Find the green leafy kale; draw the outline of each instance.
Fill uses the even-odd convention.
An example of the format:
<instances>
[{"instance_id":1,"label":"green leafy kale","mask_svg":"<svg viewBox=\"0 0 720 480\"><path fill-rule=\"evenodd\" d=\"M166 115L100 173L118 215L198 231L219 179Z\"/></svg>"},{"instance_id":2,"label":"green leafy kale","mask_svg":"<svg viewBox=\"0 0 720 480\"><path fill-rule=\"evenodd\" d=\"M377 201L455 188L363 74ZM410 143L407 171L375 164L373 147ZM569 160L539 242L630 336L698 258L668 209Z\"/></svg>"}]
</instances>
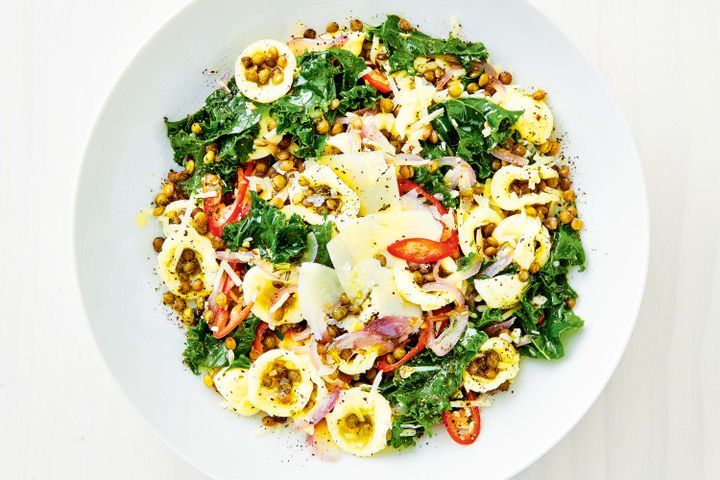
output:
<instances>
[{"instance_id":1,"label":"green leafy kale","mask_svg":"<svg viewBox=\"0 0 720 480\"><path fill-rule=\"evenodd\" d=\"M224 341L214 337L209 327L202 318L197 318L197 323L187 330L187 345L183 353L184 362L193 373L197 374L204 369L228 367L249 368L250 364L248 354L255 337L255 332L260 319L252 314L230 335L236 340L236 347L234 351L235 359L232 364L229 363Z\"/></svg>"},{"instance_id":2,"label":"green leafy kale","mask_svg":"<svg viewBox=\"0 0 720 480\"><path fill-rule=\"evenodd\" d=\"M376 89L368 85L357 85L348 90L340 92L340 102L338 110L343 115L348 112L357 110L372 106L380 99L380 94Z\"/></svg>"},{"instance_id":3,"label":"green leafy kale","mask_svg":"<svg viewBox=\"0 0 720 480\"><path fill-rule=\"evenodd\" d=\"M330 110L330 101L339 97L341 92L352 90L357 85L359 73L366 68L364 60L345 50L331 48L324 51L306 53L298 59L298 72L291 91L273 104L271 110L277 120L277 132L290 135L299 147L296 155L303 158L317 156L322 152L327 135L318 135L315 130L315 122L324 116L331 124L338 110ZM355 91L350 98L350 93L345 94L346 105L357 102L359 97L366 94Z\"/></svg>"},{"instance_id":4,"label":"green leafy kale","mask_svg":"<svg viewBox=\"0 0 720 480\"><path fill-rule=\"evenodd\" d=\"M406 70L410 73L414 73L413 61L419 56L444 55L455 55L466 69L470 69L473 61L478 62L486 60L488 56L487 48L480 42L467 42L451 36L446 40L431 37L424 33L413 30L406 31L400 28L400 18L395 15L388 15L384 23L379 26L370 29L370 33L377 36L384 45L388 52L391 71Z\"/></svg>"},{"instance_id":5,"label":"green leafy kale","mask_svg":"<svg viewBox=\"0 0 720 480\"><path fill-rule=\"evenodd\" d=\"M530 284L521 299L521 307L516 313L525 332L531 336L532 343L522 348L522 353L531 357L550 359L557 359L564 356L562 337L566 332L579 329L583 326L583 320L574 313L566 304L567 300L577 298L577 294L569 285L567 275L571 268L578 267L582 271L585 265L585 253L578 233L562 224L553 235L553 245L549 260L539 272L533 276ZM534 300L538 295L547 299L541 304ZM538 321L542 316L543 320L539 326Z\"/></svg>"},{"instance_id":6,"label":"green leafy kale","mask_svg":"<svg viewBox=\"0 0 720 480\"><path fill-rule=\"evenodd\" d=\"M503 321L502 312L500 309L489 309L484 310L480 316L480 318L476 319L473 323L476 328L481 329L491 324L497 323Z\"/></svg>"},{"instance_id":7,"label":"green leafy kale","mask_svg":"<svg viewBox=\"0 0 720 480\"><path fill-rule=\"evenodd\" d=\"M447 144L443 141L433 144L428 141L421 140L420 143L422 147L422 151L421 156L426 159L432 160L440 158L446 156L450 156L450 151L448 148Z\"/></svg>"},{"instance_id":8,"label":"green leafy kale","mask_svg":"<svg viewBox=\"0 0 720 480\"><path fill-rule=\"evenodd\" d=\"M314 232L318 244L318 252L315 262L331 265L326 246L332 235L332 225L328 222L318 226L305 224L299 215L294 214L289 218L277 208L259 197L255 192L251 192L252 197L250 214L239 222L225 226L223 230L223 237L228 247L233 250L239 249L246 240L250 240L251 245L259 250L262 257L275 264L296 262L300 260L308 247L308 234Z\"/></svg>"},{"instance_id":9,"label":"green leafy kale","mask_svg":"<svg viewBox=\"0 0 720 480\"><path fill-rule=\"evenodd\" d=\"M443 205L449 208L456 207L458 204L458 198L451 197L450 190L444 183L444 175L439 168L432 173L427 167L417 167L414 171L411 181L417 184L427 192L432 195L436 195L438 194L442 196L440 200Z\"/></svg>"},{"instance_id":10,"label":"green leafy kale","mask_svg":"<svg viewBox=\"0 0 720 480\"><path fill-rule=\"evenodd\" d=\"M454 154L464 159L474 167L479 181L492 175L491 165L494 157L488 152L512 134L510 129L517 121L523 111L509 111L486 99L480 98L463 98L444 101L431 107L430 111L434 111L440 108L444 108L444 114L431 122L438 135Z\"/></svg>"},{"instance_id":11,"label":"green leafy kale","mask_svg":"<svg viewBox=\"0 0 720 480\"><path fill-rule=\"evenodd\" d=\"M253 141L259 130L258 123L265 107L255 105L240 94L232 79L228 86L230 93L222 89L210 93L201 109L183 119L175 121L164 120L176 163L182 165L187 158L195 159L195 170L192 176L185 184L185 190L189 191L198 187L202 176L208 173L218 174L227 184L237 171L238 166L244 163L253 149ZM218 148L216 160L207 164L203 162L205 147L214 143ZM191 127L196 123L200 125L201 133L197 134L193 133Z\"/></svg>"},{"instance_id":12,"label":"green leafy kale","mask_svg":"<svg viewBox=\"0 0 720 480\"><path fill-rule=\"evenodd\" d=\"M415 372L405 379L397 372L381 385L380 389L398 413L394 421L389 444L395 448L404 448L414 445L417 439L426 433L430 434L432 426L441 420L443 412L450 409L450 401L461 386L463 373L488 337L485 333L471 326L466 329L457 345L445 357L437 357L431 350L426 350L408 362L406 366L437 366L437 370ZM400 433L408 429L402 425L412 425L417 427L415 436L405 436Z\"/></svg>"}]
</instances>

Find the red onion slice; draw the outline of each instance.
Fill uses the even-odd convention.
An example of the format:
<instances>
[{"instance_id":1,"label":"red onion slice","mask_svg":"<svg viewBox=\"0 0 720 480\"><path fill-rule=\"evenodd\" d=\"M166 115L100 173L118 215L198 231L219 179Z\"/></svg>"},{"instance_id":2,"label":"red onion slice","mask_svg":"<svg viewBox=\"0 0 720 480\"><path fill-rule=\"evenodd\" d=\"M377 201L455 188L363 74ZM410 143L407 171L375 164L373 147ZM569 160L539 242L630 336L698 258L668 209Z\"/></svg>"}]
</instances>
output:
<instances>
[{"instance_id":1,"label":"red onion slice","mask_svg":"<svg viewBox=\"0 0 720 480\"><path fill-rule=\"evenodd\" d=\"M444 75L437 81L436 88L439 91L443 89L448 82L452 79L453 75L450 69L448 69Z\"/></svg>"},{"instance_id":2,"label":"red onion slice","mask_svg":"<svg viewBox=\"0 0 720 480\"><path fill-rule=\"evenodd\" d=\"M450 322L447 328L438 336L430 340L427 345L436 355L441 357L447 355L457 343L459 341L469 322L469 311L465 309L459 312L455 311L449 313Z\"/></svg>"},{"instance_id":3,"label":"red onion slice","mask_svg":"<svg viewBox=\"0 0 720 480\"><path fill-rule=\"evenodd\" d=\"M318 423L332 410L339 398L341 393L341 389L335 389L326 397L322 403L315 408L310 417L307 421L309 424L314 425Z\"/></svg>"},{"instance_id":4,"label":"red onion slice","mask_svg":"<svg viewBox=\"0 0 720 480\"><path fill-rule=\"evenodd\" d=\"M225 261L231 264L236 263L249 263L255 259L255 255L251 252L247 251L239 252L234 252L226 250L216 251L216 257L218 260Z\"/></svg>"},{"instance_id":5,"label":"red onion slice","mask_svg":"<svg viewBox=\"0 0 720 480\"><path fill-rule=\"evenodd\" d=\"M217 82L222 90L228 93L232 93L228 86L228 83L231 77L231 73L227 72L223 74L223 75Z\"/></svg>"},{"instance_id":6,"label":"red onion slice","mask_svg":"<svg viewBox=\"0 0 720 480\"><path fill-rule=\"evenodd\" d=\"M489 277L493 277L499 273L512 263L513 254L513 250L509 248L503 247L497 255L494 263L488 266L480 272L480 274Z\"/></svg>"},{"instance_id":7,"label":"red onion slice","mask_svg":"<svg viewBox=\"0 0 720 480\"><path fill-rule=\"evenodd\" d=\"M465 298L462 292L455 286L447 283L439 282L430 282L422 285L422 290L426 292L444 292L450 294L453 298L455 302L457 307L463 307L465 304Z\"/></svg>"},{"instance_id":8,"label":"red onion slice","mask_svg":"<svg viewBox=\"0 0 720 480\"><path fill-rule=\"evenodd\" d=\"M379 355L394 350L394 343L378 333L361 330L359 331L346 333L336 337L330 345L333 348L340 350L353 349L367 349L377 347Z\"/></svg>"},{"instance_id":9,"label":"red onion slice","mask_svg":"<svg viewBox=\"0 0 720 480\"><path fill-rule=\"evenodd\" d=\"M372 321L365 326L363 330L376 333L386 337L395 338L415 332L419 329L413 327L410 322L410 317L396 316L386 316Z\"/></svg>"},{"instance_id":10,"label":"red onion slice","mask_svg":"<svg viewBox=\"0 0 720 480\"><path fill-rule=\"evenodd\" d=\"M490 63L485 63L484 66L485 71L492 79L491 83L494 88L498 91L505 91L505 86L498 79L499 74Z\"/></svg>"},{"instance_id":11,"label":"red onion slice","mask_svg":"<svg viewBox=\"0 0 720 480\"><path fill-rule=\"evenodd\" d=\"M293 341L300 342L306 339L312 334L312 330L308 327L307 326L304 330L297 332L293 332L291 331L285 334Z\"/></svg>"},{"instance_id":12,"label":"red onion slice","mask_svg":"<svg viewBox=\"0 0 720 480\"><path fill-rule=\"evenodd\" d=\"M449 157L441 157L439 160L440 165L445 166L450 166L453 168L446 174L446 178L453 182L452 188L459 186L462 191L473 186L478 181L474 169L466 161L459 157L447 156Z\"/></svg>"},{"instance_id":13,"label":"red onion slice","mask_svg":"<svg viewBox=\"0 0 720 480\"><path fill-rule=\"evenodd\" d=\"M214 309L216 306L215 300L222 287L224 284L224 278L226 274L224 270L220 269L215 278L215 282L213 288L213 289L207 299L208 305L210 309Z\"/></svg>"},{"instance_id":14,"label":"red onion slice","mask_svg":"<svg viewBox=\"0 0 720 480\"><path fill-rule=\"evenodd\" d=\"M507 320L486 326L483 330L490 337L498 336L502 329L509 329L514 323L516 319L515 317L512 317Z\"/></svg>"},{"instance_id":15,"label":"red onion slice","mask_svg":"<svg viewBox=\"0 0 720 480\"><path fill-rule=\"evenodd\" d=\"M289 285L284 287L277 289L273 294L270 301L269 313L273 313L282 307L293 294L297 293L298 287L297 285Z\"/></svg>"},{"instance_id":16,"label":"red onion slice","mask_svg":"<svg viewBox=\"0 0 720 480\"><path fill-rule=\"evenodd\" d=\"M395 165L423 166L429 164L431 160L422 158L418 155L412 154L399 154L391 159L391 163Z\"/></svg>"},{"instance_id":17,"label":"red onion slice","mask_svg":"<svg viewBox=\"0 0 720 480\"><path fill-rule=\"evenodd\" d=\"M509 151L500 147L496 147L489 151L492 156L502 161L504 161L517 166L524 166L528 164L528 160Z\"/></svg>"},{"instance_id":18,"label":"red onion slice","mask_svg":"<svg viewBox=\"0 0 720 480\"><path fill-rule=\"evenodd\" d=\"M482 265L483 261L482 256L478 255L474 257L471 263L466 269L457 271L446 277L440 277L439 273L440 263L438 261L433 269L433 274L437 282L451 284L453 285L477 275Z\"/></svg>"},{"instance_id":19,"label":"red onion slice","mask_svg":"<svg viewBox=\"0 0 720 480\"><path fill-rule=\"evenodd\" d=\"M335 371L337 367L331 367L325 364L319 354L317 350L317 342L313 338L308 346L309 350L309 357L312 364L320 376L324 376L329 375Z\"/></svg>"}]
</instances>

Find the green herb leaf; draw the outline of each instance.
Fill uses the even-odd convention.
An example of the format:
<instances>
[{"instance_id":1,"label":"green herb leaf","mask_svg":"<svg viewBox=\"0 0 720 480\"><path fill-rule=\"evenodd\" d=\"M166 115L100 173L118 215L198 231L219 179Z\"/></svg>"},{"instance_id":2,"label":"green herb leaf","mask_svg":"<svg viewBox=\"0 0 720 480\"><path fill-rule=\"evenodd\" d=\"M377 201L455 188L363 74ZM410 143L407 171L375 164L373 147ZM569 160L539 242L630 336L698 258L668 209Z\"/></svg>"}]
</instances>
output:
<instances>
[{"instance_id":1,"label":"green herb leaf","mask_svg":"<svg viewBox=\"0 0 720 480\"><path fill-rule=\"evenodd\" d=\"M523 111L509 111L486 99L478 98L464 98L462 99L451 99L433 106L429 111L434 111L440 108L444 108L444 114L431 122L438 135L456 155L464 159L473 166L480 181L492 175L491 165L494 157L488 152L512 134L510 129L517 121Z\"/></svg>"},{"instance_id":2,"label":"green herb leaf","mask_svg":"<svg viewBox=\"0 0 720 480\"><path fill-rule=\"evenodd\" d=\"M447 40L434 38L416 30L405 31L400 28L400 18L395 15L388 15L384 23L379 26L370 29L370 33L378 36L388 52L391 71L406 70L410 73L414 73L413 61L419 56L444 55L455 55L467 70L473 61L481 62L487 59L489 53L482 42L467 42L451 36Z\"/></svg>"},{"instance_id":3,"label":"green herb leaf","mask_svg":"<svg viewBox=\"0 0 720 480\"><path fill-rule=\"evenodd\" d=\"M456 207L458 204L458 199L451 196L450 189L444 184L444 174L438 169L432 172L426 167L416 167L411 181L412 181L420 186L427 192L432 195L438 194L442 196L441 203L448 208Z\"/></svg>"},{"instance_id":4,"label":"green herb leaf","mask_svg":"<svg viewBox=\"0 0 720 480\"><path fill-rule=\"evenodd\" d=\"M193 373L198 374L203 369L223 367L227 364L227 351L222 340L216 339L203 319L198 319L197 324L187 329L187 345L183 353L184 362L190 369Z\"/></svg>"},{"instance_id":5,"label":"green herb leaf","mask_svg":"<svg viewBox=\"0 0 720 480\"><path fill-rule=\"evenodd\" d=\"M351 88L351 89L340 92L340 103L338 109L341 114L369 107L373 105L379 100L380 96L379 92L374 88L368 85L359 85Z\"/></svg>"},{"instance_id":6,"label":"green herb leaf","mask_svg":"<svg viewBox=\"0 0 720 480\"><path fill-rule=\"evenodd\" d=\"M585 253L578 233L562 224L553 235L553 245L550 257L545 266L533 277L529 286L521 299L521 307L516 313L525 332L531 336L533 343L521 348L522 353L532 357L548 359L562 358L565 354L562 339L565 333L582 328L584 321L565 305L567 300L577 298L577 294L569 285L567 275L571 268L578 267L582 271L585 266ZM541 305L536 301L536 297L546 299ZM544 315L543 322L538 326L538 321Z\"/></svg>"},{"instance_id":7,"label":"green herb leaf","mask_svg":"<svg viewBox=\"0 0 720 480\"><path fill-rule=\"evenodd\" d=\"M417 439L425 433L430 433L432 426L440 421L443 412L449 410L451 398L455 395L462 383L463 372L475 356L488 337L485 333L471 326L466 329L457 345L445 357L437 357L431 350L426 350L408 362L406 366L437 366L436 370L416 372L403 379L397 371L391 379L384 382L380 387L382 392L400 414L395 419L391 433L389 444L395 448L403 448L413 445ZM417 425L416 436L401 436L405 424Z\"/></svg>"},{"instance_id":8,"label":"green herb leaf","mask_svg":"<svg viewBox=\"0 0 720 480\"><path fill-rule=\"evenodd\" d=\"M225 226L223 232L223 237L229 249L238 250L246 240L250 240L252 246L259 249L261 256L274 264L291 263L299 261L308 247L308 235L311 231L315 233L318 244L318 254L315 262L326 264L330 263L326 245L332 234L332 225L328 222L320 226L309 226L295 213L289 218L282 212L268 202L261 199L255 192L251 192L252 197L250 215L239 222Z\"/></svg>"},{"instance_id":9,"label":"green herb leaf","mask_svg":"<svg viewBox=\"0 0 720 480\"><path fill-rule=\"evenodd\" d=\"M206 322L201 318L197 318L197 324L187 329L187 345L183 353L184 362L194 374L199 374L201 370L226 367L235 368L249 368L250 362L247 356L254 341L256 329L261 320L252 314L230 335L236 341L236 347L233 352L235 359L231 365L228 361L228 352L225 346L224 340L216 339Z\"/></svg>"},{"instance_id":10,"label":"green herb leaf","mask_svg":"<svg viewBox=\"0 0 720 480\"><path fill-rule=\"evenodd\" d=\"M277 132L290 135L299 147L295 155L303 158L318 156L323 150L327 135L318 135L315 130L315 121L324 116L331 124L337 111L329 109L330 102L346 90L351 90L357 83L359 74L365 67L364 60L345 50L332 48L324 51L306 53L298 59L298 72L291 91L286 95L280 98L272 105L271 110L277 121Z\"/></svg>"},{"instance_id":11,"label":"green herb leaf","mask_svg":"<svg viewBox=\"0 0 720 480\"><path fill-rule=\"evenodd\" d=\"M195 162L195 170L191 178L184 183L184 189L188 192L198 189L202 177L209 172L215 174L228 184L231 184L239 166L243 164L253 149L253 141L259 130L258 123L266 107L254 105L239 93L232 79L228 86L232 93L219 89L210 94L201 109L182 120L174 121L164 120L176 163L182 165L187 158L192 158ZM205 147L213 143L218 146L217 158L212 162L204 163ZM199 124L202 131L198 134L193 133L191 128L194 123Z\"/></svg>"}]
</instances>

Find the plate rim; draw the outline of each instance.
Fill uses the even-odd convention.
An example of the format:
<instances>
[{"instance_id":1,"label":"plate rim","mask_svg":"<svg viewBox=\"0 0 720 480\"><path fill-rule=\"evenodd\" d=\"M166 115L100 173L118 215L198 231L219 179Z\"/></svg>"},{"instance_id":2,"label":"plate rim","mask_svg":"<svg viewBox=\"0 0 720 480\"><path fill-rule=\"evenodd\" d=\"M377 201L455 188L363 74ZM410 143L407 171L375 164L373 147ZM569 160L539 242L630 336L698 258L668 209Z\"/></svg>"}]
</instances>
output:
<instances>
[{"instance_id":1,"label":"plate rim","mask_svg":"<svg viewBox=\"0 0 720 480\"><path fill-rule=\"evenodd\" d=\"M522 472L542 458L570 433L587 414L605 390L625 355L631 338L634 333L646 293L651 243L651 226L645 173L636 144L626 117L606 81L597 68L556 23L541 10L527 0L510 0L520 4L543 18L591 71L609 100L609 108L616 113L620 121L619 128L629 149L628 157L638 168L640 184L636 185L641 217L639 232L639 245L642 249L642 258L640 262L641 279L630 317L632 324L621 341L622 345L602 381L595 382L595 387L586 406L567 423L567 427L561 430L548 441L547 445L514 466L505 478L511 478ZM177 445L164 435L144 413L123 387L99 341L96 329L90 319L85 292L80 280L80 199L84 173L89 160L88 156L91 144L107 111L112 98L136 61L161 34L180 16L195 6L206 2L191 0L173 11L146 37L128 59L105 94L88 131L82 151L81 160L74 182L71 237L74 286L81 301L82 316L92 335L93 344L123 399L133 413L178 457L203 474L214 478L210 472L195 459L184 454Z\"/></svg>"}]
</instances>

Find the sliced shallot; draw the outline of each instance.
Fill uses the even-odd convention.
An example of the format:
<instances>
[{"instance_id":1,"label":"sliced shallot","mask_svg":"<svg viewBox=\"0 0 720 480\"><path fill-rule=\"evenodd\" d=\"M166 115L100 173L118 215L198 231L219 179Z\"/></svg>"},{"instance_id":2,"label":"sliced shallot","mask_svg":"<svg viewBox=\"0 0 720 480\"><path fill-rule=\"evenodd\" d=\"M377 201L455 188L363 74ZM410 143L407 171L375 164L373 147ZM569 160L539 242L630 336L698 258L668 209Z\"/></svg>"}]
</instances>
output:
<instances>
[{"instance_id":1,"label":"sliced shallot","mask_svg":"<svg viewBox=\"0 0 720 480\"><path fill-rule=\"evenodd\" d=\"M428 347L438 356L444 356L448 354L460 339L468 324L469 320L469 311L465 309L459 312L457 311L449 312L450 323L440 335L432 339L428 343Z\"/></svg>"},{"instance_id":2,"label":"sliced shallot","mask_svg":"<svg viewBox=\"0 0 720 480\"><path fill-rule=\"evenodd\" d=\"M504 321L495 323L487 326L483 329L486 334L491 337L498 336L502 329L509 329L514 323L517 317L511 317Z\"/></svg>"},{"instance_id":3,"label":"sliced shallot","mask_svg":"<svg viewBox=\"0 0 720 480\"><path fill-rule=\"evenodd\" d=\"M497 255L494 263L488 266L480 272L480 274L489 277L493 277L499 273L512 263L513 254L513 250L509 248L503 247Z\"/></svg>"},{"instance_id":4,"label":"sliced shallot","mask_svg":"<svg viewBox=\"0 0 720 480\"><path fill-rule=\"evenodd\" d=\"M503 148L499 147L494 147L490 152L492 156L502 161L518 166L524 166L528 164L528 160L524 157L515 154Z\"/></svg>"},{"instance_id":5,"label":"sliced shallot","mask_svg":"<svg viewBox=\"0 0 720 480\"><path fill-rule=\"evenodd\" d=\"M399 154L395 156L390 158L392 164L399 165L422 166L426 165L430 163L430 159L424 159L418 155L412 154Z\"/></svg>"},{"instance_id":6,"label":"sliced shallot","mask_svg":"<svg viewBox=\"0 0 720 480\"><path fill-rule=\"evenodd\" d=\"M226 250L222 250L220 251L216 251L216 257L218 260L225 261L230 264L237 263L248 263L254 260L255 256L252 252L246 251L238 252L234 252Z\"/></svg>"},{"instance_id":7,"label":"sliced shallot","mask_svg":"<svg viewBox=\"0 0 720 480\"><path fill-rule=\"evenodd\" d=\"M341 389L335 389L325 398L323 402L316 407L307 421L309 424L314 425L320 422L331 411L338 400L341 393Z\"/></svg>"},{"instance_id":8,"label":"sliced shallot","mask_svg":"<svg viewBox=\"0 0 720 480\"><path fill-rule=\"evenodd\" d=\"M332 374L336 369L336 367L332 367L325 364L322 360L317 349L317 342L313 338L308 346L309 350L309 357L311 362L313 366L317 371L320 376L324 376Z\"/></svg>"},{"instance_id":9,"label":"sliced shallot","mask_svg":"<svg viewBox=\"0 0 720 480\"><path fill-rule=\"evenodd\" d=\"M440 266L440 262L437 262L433 269L433 274L437 282L450 284L453 285L457 283L468 279L475 276L479 272L483 262L482 256L477 255L473 259L470 265L466 268L462 270L459 270L446 277L440 277L439 272Z\"/></svg>"},{"instance_id":10,"label":"sliced shallot","mask_svg":"<svg viewBox=\"0 0 720 480\"><path fill-rule=\"evenodd\" d=\"M363 330L366 331L377 333L386 337L395 338L414 333L418 330L417 327L413 327L410 321L410 317L396 316L385 316L372 321L365 326Z\"/></svg>"},{"instance_id":11,"label":"sliced shallot","mask_svg":"<svg viewBox=\"0 0 720 480\"><path fill-rule=\"evenodd\" d=\"M296 285L288 285L275 291L271 298L270 302L269 313L273 313L280 309L291 296L297 292L298 286Z\"/></svg>"},{"instance_id":12,"label":"sliced shallot","mask_svg":"<svg viewBox=\"0 0 720 480\"><path fill-rule=\"evenodd\" d=\"M457 307L461 307L465 305L465 298L462 292L454 285L446 283L440 282L430 282L422 285L422 290L426 292L442 292L450 294L453 298Z\"/></svg>"}]
</instances>

